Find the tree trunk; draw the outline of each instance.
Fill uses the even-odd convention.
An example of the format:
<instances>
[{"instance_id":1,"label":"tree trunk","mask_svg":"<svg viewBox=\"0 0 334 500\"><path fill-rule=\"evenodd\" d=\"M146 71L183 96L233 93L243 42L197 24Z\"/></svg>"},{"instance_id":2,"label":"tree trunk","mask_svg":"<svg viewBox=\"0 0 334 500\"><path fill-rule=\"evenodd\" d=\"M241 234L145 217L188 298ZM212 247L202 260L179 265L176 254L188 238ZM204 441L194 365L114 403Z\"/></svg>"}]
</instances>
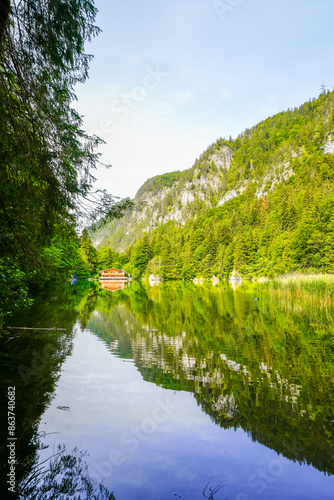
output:
<instances>
[{"instance_id":1,"label":"tree trunk","mask_svg":"<svg viewBox=\"0 0 334 500\"><path fill-rule=\"evenodd\" d=\"M2 43L3 37L8 21L9 17L10 5L10 0L0 0L0 54L2 51L1 47Z\"/></svg>"}]
</instances>

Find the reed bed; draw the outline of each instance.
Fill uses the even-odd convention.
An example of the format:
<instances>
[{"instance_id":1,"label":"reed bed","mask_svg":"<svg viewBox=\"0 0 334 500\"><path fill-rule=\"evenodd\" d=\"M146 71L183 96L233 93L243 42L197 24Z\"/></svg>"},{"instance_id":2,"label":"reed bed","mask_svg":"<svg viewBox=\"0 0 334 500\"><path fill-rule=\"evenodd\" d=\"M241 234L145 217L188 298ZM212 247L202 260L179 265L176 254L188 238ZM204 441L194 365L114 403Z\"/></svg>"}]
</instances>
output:
<instances>
[{"instance_id":1,"label":"reed bed","mask_svg":"<svg viewBox=\"0 0 334 500\"><path fill-rule=\"evenodd\" d=\"M265 284L268 291L275 291L280 295L289 295L292 297L309 300L313 302L317 302L320 307L334 306L334 275L324 274L312 274L308 275L296 274L289 274L272 279Z\"/></svg>"}]
</instances>

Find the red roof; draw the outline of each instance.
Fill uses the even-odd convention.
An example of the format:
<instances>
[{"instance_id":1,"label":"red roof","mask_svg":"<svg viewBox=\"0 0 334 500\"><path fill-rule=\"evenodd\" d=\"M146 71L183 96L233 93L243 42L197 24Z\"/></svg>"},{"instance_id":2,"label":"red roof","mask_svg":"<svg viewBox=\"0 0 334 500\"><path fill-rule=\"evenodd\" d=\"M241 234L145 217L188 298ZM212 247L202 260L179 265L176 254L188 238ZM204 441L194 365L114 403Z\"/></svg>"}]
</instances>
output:
<instances>
[{"instance_id":1,"label":"red roof","mask_svg":"<svg viewBox=\"0 0 334 500\"><path fill-rule=\"evenodd\" d=\"M109 268L109 269L101 271L102 272L112 271L116 271L124 273L125 271L115 268Z\"/></svg>"}]
</instances>

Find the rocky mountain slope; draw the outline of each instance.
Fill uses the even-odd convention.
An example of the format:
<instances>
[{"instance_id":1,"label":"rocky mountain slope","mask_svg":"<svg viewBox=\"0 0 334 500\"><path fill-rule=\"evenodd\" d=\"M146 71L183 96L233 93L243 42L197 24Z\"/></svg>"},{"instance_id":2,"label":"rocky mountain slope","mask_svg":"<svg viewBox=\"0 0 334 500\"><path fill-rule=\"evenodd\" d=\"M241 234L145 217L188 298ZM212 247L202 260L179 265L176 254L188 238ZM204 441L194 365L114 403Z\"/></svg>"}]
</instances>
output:
<instances>
[{"instance_id":1,"label":"rocky mountain slope","mask_svg":"<svg viewBox=\"0 0 334 500\"><path fill-rule=\"evenodd\" d=\"M96 246L111 245L118 251L123 251L139 236L146 231L150 231L171 220L175 221L183 225L188 217L195 217L204 205L209 207L218 206L224 202L224 193L227 198L235 196L235 189L229 194L226 189L226 174L230 168L233 158L233 151L227 146L223 145L225 141L217 141L217 143L209 147L195 163L191 170L179 171L157 176L146 181L138 191L134 199L136 204L144 201L148 204L138 211L129 211L122 220L115 221L93 234L93 241Z\"/></svg>"},{"instance_id":2,"label":"rocky mountain slope","mask_svg":"<svg viewBox=\"0 0 334 500\"><path fill-rule=\"evenodd\" d=\"M149 232L172 219L183 226L189 217L194 218L205 208L212 208L220 206L244 192L250 182L255 186L254 196L259 199L267 195L269 191L276 189L277 185L288 180L295 173L290 163L297 157L301 157L306 144L298 140L296 144L284 140L284 134L280 137L266 141L269 134L265 129L271 127L273 120L276 125L287 120L295 130L305 109L314 107L314 102L304 104L301 108L281 113L240 134L236 140L219 139L206 150L195 162L192 168L181 172L177 171L157 176L146 181L138 191L134 199L135 203L146 201L147 205L139 211L128 212L123 219L114 221L93 234L93 241L96 246L111 245L116 251L123 251L144 232ZM310 135L307 142L317 142L324 154L334 154L334 133L332 141L332 108L333 94L330 94L325 101L330 101L331 120L327 120L327 133L322 138L316 137L317 117L314 112L310 117ZM260 134L262 140L252 149L252 139L258 139ZM258 147L262 149L264 158L258 158L259 154ZM324 117L319 113L319 121ZM248 149L253 150L250 156Z\"/></svg>"},{"instance_id":3,"label":"rocky mountain slope","mask_svg":"<svg viewBox=\"0 0 334 500\"><path fill-rule=\"evenodd\" d=\"M144 234L149 235L144 247L145 258L138 260L131 266L142 272L152 258L162 256L170 242L174 244L173 252L184 252L178 270L169 273L169 277L181 275L186 257L192 270L188 277L194 273L194 267L200 269L206 255L208 262L202 269L203 273L230 271L234 267L242 268L245 263L253 264L252 271L243 269L244 273L260 273L259 265L253 262L264 262L268 271L270 256L275 246L277 253L276 264L281 259L286 261L286 271L299 266L318 268L321 259L330 243L331 225L327 207L322 215L316 213L318 205L330 203L334 188L334 93L327 92L295 109L282 112L245 131L235 139L219 139L206 149L190 169L157 176L145 182L136 194L135 203L145 201L146 205L139 211L128 212L125 217L98 229L91 234L96 247L109 246L120 253L131 247L128 256L130 261L133 244L138 245ZM309 236L314 233L314 240L305 241L303 252L298 251L298 239L305 234L299 225L309 217L312 206L312 222ZM283 258L283 249L285 245L290 249L289 255ZM207 236L215 228L210 239L216 241L213 249ZM166 240L162 248L156 245L158 241ZM330 268L333 264L328 264L325 270ZM317 259L312 258L318 252Z\"/></svg>"}]
</instances>

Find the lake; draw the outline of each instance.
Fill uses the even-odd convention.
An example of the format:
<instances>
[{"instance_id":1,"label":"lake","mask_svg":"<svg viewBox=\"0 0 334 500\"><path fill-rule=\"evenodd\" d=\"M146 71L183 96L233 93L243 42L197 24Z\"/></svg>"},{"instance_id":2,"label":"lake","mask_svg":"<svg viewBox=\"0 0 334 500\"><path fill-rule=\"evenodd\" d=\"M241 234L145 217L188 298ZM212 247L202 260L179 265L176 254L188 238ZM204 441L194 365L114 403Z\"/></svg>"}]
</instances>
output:
<instances>
[{"instance_id":1,"label":"lake","mask_svg":"<svg viewBox=\"0 0 334 500\"><path fill-rule=\"evenodd\" d=\"M2 394L5 399L9 387L15 387L16 479L20 479L34 469L36 461L47 460L62 443L69 453L87 452L85 458L91 479L106 486L118 500L212 499L245 500L307 500L334 499L334 310L295 297L270 293L260 286L244 283L233 288L228 283L195 285L191 282L167 282L152 286L141 282L133 282L119 290L103 290L95 283L80 283L47 289L35 299L31 307L7 321L13 327L30 327L34 330L13 329L1 339L1 376ZM6 493L8 446L1 447L1 490ZM7 407L5 403L1 407L2 444L7 442ZM7 498L16 497L7 492Z\"/></svg>"}]
</instances>

